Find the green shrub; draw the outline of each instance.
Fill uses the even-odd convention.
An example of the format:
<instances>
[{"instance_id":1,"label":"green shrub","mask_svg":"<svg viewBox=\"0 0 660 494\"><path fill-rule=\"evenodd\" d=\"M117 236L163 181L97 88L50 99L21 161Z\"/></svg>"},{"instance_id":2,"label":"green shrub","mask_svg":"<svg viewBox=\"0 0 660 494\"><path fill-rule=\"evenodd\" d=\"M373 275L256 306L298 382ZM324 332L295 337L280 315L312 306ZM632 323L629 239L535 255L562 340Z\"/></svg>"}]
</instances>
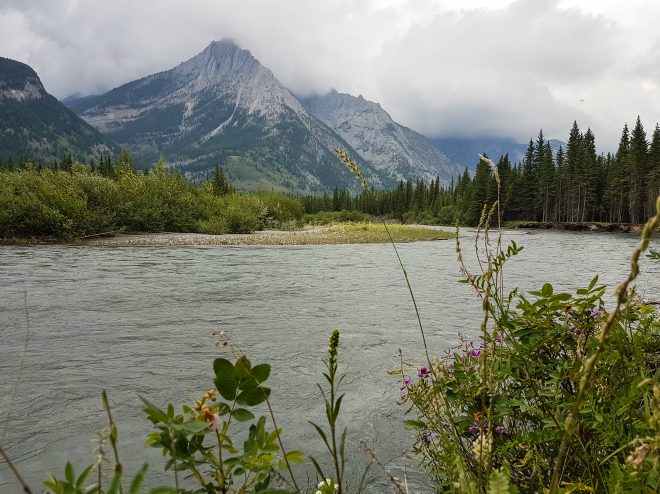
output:
<instances>
[{"instance_id":1,"label":"green shrub","mask_svg":"<svg viewBox=\"0 0 660 494\"><path fill-rule=\"evenodd\" d=\"M302 221L307 224L318 225L325 225L340 222L370 222L370 217L368 214L356 211L341 210L343 211L324 211L312 214L303 215Z\"/></svg>"},{"instance_id":2,"label":"green shrub","mask_svg":"<svg viewBox=\"0 0 660 494\"><path fill-rule=\"evenodd\" d=\"M260 218L261 229L279 229L285 224L291 225L300 223L304 212L302 203L298 200L282 194L270 193L260 193L255 195L263 207L262 214Z\"/></svg>"}]
</instances>

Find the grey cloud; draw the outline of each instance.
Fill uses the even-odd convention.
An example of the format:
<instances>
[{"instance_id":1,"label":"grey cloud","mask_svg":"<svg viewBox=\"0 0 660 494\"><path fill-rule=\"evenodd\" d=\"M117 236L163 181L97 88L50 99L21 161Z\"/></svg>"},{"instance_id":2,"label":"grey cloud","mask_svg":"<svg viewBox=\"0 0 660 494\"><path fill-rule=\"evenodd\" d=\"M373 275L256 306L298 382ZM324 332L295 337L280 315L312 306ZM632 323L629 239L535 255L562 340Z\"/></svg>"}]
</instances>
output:
<instances>
[{"instance_id":1,"label":"grey cloud","mask_svg":"<svg viewBox=\"0 0 660 494\"><path fill-rule=\"evenodd\" d=\"M0 7L0 55L19 59L36 68L48 90L59 98L75 92L86 94L99 93L145 75L170 68L200 52L211 40L228 37L249 50L297 95L322 93L334 88L378 101L399 121L429 135L483 135L525 139L542 127L552 137L564 138L574 118L615 146L622 122L642 113L651 126L660 118L660 102L647 80L658 81L658 49L652 49L654 42L660 44L660 37L645 19L645 51L632 44L631 28L608 18L565 7L555 0L518 0L503 8L456 10L445 8L435 0L395 0L387 3L344 0L220 0L98 1L5 0ZM633 14L641 17L643 8Z\"/></svg>"}]
</instances>

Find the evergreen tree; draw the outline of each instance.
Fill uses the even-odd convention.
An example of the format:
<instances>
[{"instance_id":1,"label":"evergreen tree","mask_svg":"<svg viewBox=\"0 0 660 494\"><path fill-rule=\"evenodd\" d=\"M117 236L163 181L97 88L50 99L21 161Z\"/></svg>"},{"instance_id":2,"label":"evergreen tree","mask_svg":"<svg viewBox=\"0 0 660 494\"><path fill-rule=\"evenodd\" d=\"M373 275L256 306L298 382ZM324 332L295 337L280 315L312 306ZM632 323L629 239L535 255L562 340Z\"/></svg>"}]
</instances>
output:
<instances>
[{"instance_id":1,"label":"evergreen tree","mask_svg":"<svg viewBox=\"0 0 660 494\"><path fill-rule=\"evenodd\" d=\"M565 216L563 220L571 222L579 221L580 217L580 207L582 203L580 192L582 188L579 178L579 172L582 168L581 162L583 157L582 146L583 135L580 133L576 120L574 122L570 132L567 146L565 164L565 181L567 186L566 207L567 207Z\"/></svg>"},{"instance_id":2,"label":"evergreen tree","mask_svg":"<svg viewBox=\"0 0 660 494\"><path fill-rule=\"evenodd\" d=\"M651 217L654 211L656 198L660 195L660 125L656 124L652 137L648 159L648 169L646 181L646 197L645 218Z\"/></svg>"},{"instance_id":3,"label":"evergreen tree","mask_svg":"<svg viewBox=\"0 0 660 494\"><path fill-rule=\"evenodd\" d=\"M217 164L216 164L212 181L211 182L213 194L217 196L225 195L233 192L233 188L231 184L226 177L222 168Z\"/></svg>"},{"instance_id":4,"label":"evergreen tree","mask_svg":"<svg viewBox=\"0 0 660 494\"><path fill-rule=\"evenodd\" d=\"M646 134L643 128L639 115L635 126L631 134L630 145L630 150L628 156L628 167L630 180L629 195L629 215L631 223L639 224L643 222L644 206L644 181L647 169L648 153L648 143L646 138Z\"/></svg>"}]
</instances>

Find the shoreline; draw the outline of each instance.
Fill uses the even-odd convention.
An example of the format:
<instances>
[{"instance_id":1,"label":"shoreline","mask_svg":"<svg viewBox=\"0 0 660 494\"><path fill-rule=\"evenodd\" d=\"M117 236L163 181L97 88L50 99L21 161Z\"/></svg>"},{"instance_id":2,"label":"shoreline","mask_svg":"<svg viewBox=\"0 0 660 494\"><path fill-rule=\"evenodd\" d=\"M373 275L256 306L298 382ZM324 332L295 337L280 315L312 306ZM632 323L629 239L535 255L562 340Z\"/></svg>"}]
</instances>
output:
<instances>
[{"instance_id":1,"label":"shoreline","mask_svg":"<svg viewBox=\"0 0 660 494\"><path fill-rule=\"evenodd\" d=\"M518 229L546 229L570 231L583 232L597 232L620 233L625 233L640 234L644 225L621 223L580 222L531 222L517 222L509 228Z\"/></svg>"},{"instance_id":2,"label":"shoreline","mask_svg":"<svg viewBox=\"0 0 660 494\"><path fill-rule=\"evenodd\" d=\"M72 245L99 246L196 246L213 245L238 246L245 245L262 246L363 244L388 243L390 240L381 224L361 224L357 223L320 226L308 226L300 230L266 230L243 234L226 234L180 233L171 232L159 233L120 234L111 236L99 237L78 240ZM454 238L453 233L420 227L410 227L398 225L388 225L394 241L400 243L440 240Z\"/></svg>"}]
</instances>

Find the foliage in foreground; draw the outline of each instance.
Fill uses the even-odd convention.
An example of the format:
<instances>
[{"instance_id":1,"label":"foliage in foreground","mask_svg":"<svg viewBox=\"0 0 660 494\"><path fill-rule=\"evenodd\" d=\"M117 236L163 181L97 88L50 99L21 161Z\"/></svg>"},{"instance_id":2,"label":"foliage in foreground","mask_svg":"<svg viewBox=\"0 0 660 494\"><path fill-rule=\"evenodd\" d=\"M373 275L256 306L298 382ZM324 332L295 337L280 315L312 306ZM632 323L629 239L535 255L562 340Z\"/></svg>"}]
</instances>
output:
<instances>
[{"instance_id":1,"label":"foliage in foreground","mask_svg":"<svg viewBox=\"0 0 660 494\"><path fill-rule=\"evenodd\" d=\"M658 492L660 481L660 317L653 307L645 305L630 286L638 271L638 259L660 219L660 196L656 215L646 226L640 248L634 254L630 277L617 289L617 306L609 313L604 306L605 287L598 284L598 276L575 294L557 293L549 282L536 292L504 294L501 280L503 264L520 250L513 241L506 250L491 251L486 232L481 272L472 275L462 264L466 281L482 300L484 315L479 342L464 341L454 352L432 360L418 371L417 381L404 377L405 401L418 416L407 424L419 431L415 450L440 491L483 492L496 482L511 486L502 492ZM461 247L458 243L459 258L462 262Z\"/></svg>"}]
</instances>

